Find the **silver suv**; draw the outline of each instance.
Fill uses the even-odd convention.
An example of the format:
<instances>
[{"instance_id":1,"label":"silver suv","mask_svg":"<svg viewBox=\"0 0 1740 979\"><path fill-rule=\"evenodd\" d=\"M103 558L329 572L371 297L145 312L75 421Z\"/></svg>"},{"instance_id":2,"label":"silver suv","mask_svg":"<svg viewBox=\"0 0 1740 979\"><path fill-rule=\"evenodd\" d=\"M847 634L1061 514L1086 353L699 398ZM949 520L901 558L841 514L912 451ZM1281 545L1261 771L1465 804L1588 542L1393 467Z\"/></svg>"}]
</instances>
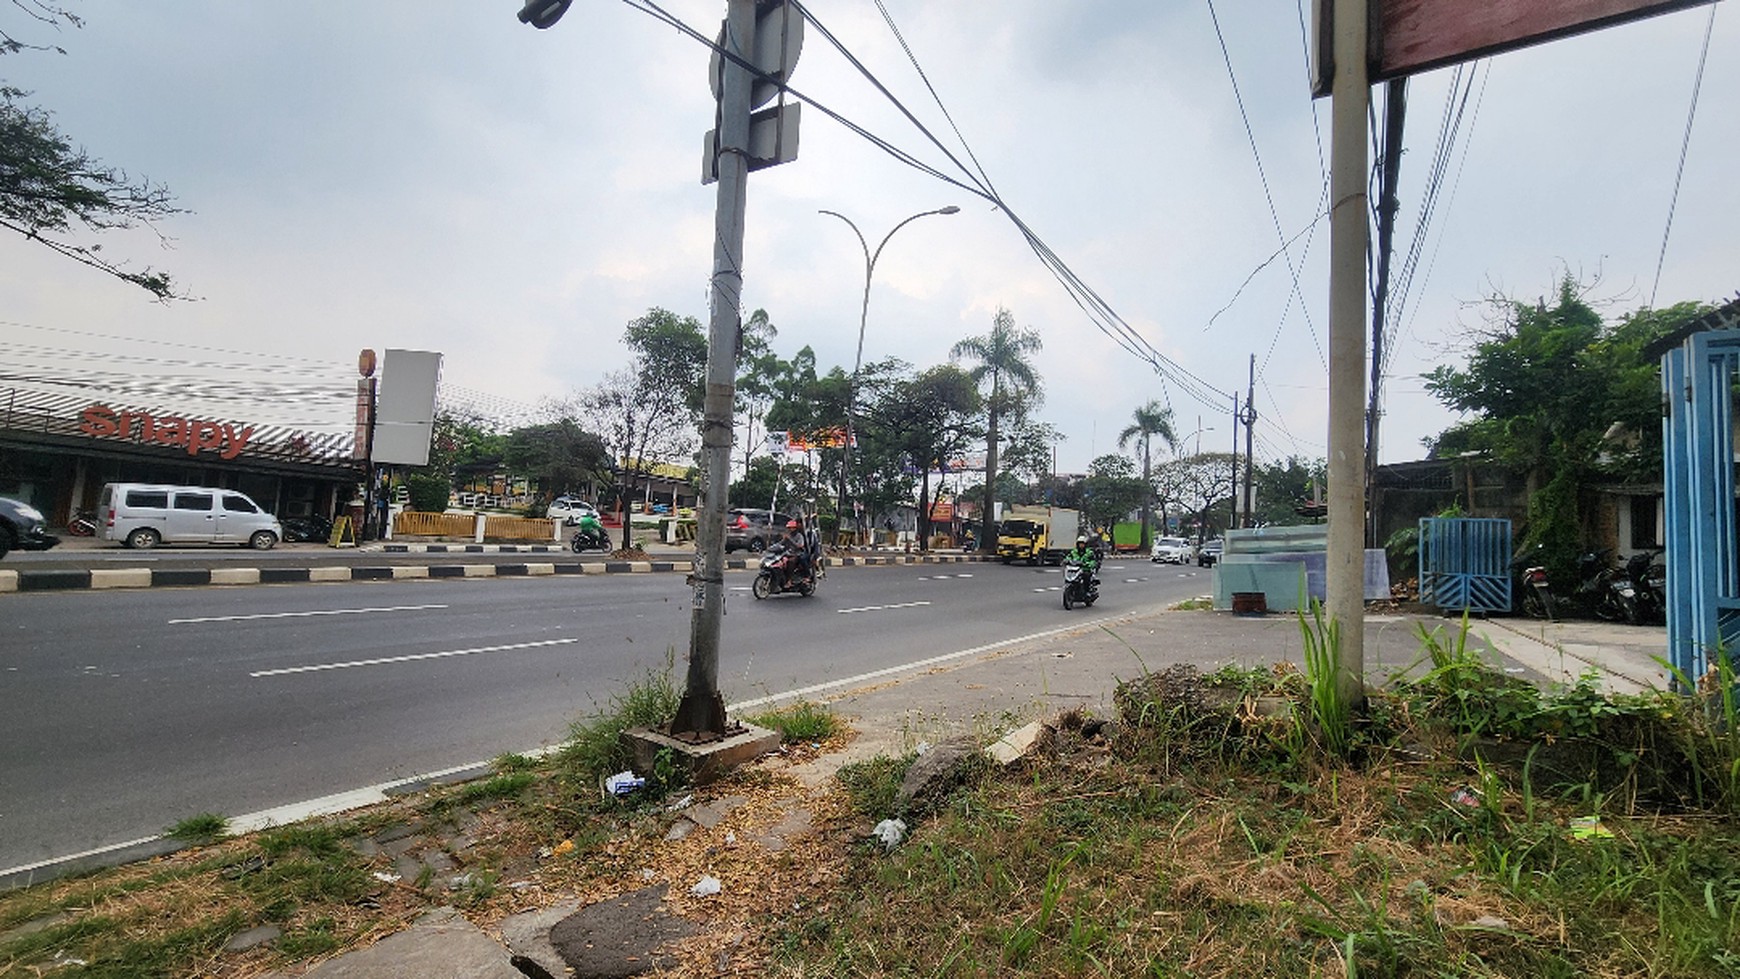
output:
<instances>
[{"instance_id":1,"label":"silver suv","mask_svg":"<svg viewBox=\"0 0 1740 979\"><path fill-rule=\"evenodd\" d=\"M784 536L786 532L786 524L795 518L784 513L763 509L733 508L727 512L725 545L727 554L736 549L746 549L752 552L760 552L768 545Z\"/></svg>"}]
</instances>

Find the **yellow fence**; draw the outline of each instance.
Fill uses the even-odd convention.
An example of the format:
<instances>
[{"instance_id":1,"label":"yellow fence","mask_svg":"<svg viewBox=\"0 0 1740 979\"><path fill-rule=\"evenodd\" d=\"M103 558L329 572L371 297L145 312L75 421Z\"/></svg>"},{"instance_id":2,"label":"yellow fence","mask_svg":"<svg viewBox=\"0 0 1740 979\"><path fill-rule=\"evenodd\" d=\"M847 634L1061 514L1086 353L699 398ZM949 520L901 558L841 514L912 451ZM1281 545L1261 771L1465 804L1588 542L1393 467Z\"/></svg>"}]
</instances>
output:
<instances>
[{"instance_id":1,"label":"yellow fence","mask_svg":"<svg viewBox=\"0 0 1740 979\"><path fill-rule=\"evenodd\" d=\"M491 514L486 517L485 532L485 539L525 540L536 541L553 541L555 537L555 524L551 519L501 516Z\"/></svg>"},{"instance_id":2,"label":"yellow fence","mask_svg":"<svg viewBox=\"0 0 1740 979\"><path fill-rule=\"evenodd\" d=\"M455 537L470 540L474 534L475 520L473 514L457 514L402 511L396 515L393 525L394 535L446 537Z\"/></svg>"}]
</instances>

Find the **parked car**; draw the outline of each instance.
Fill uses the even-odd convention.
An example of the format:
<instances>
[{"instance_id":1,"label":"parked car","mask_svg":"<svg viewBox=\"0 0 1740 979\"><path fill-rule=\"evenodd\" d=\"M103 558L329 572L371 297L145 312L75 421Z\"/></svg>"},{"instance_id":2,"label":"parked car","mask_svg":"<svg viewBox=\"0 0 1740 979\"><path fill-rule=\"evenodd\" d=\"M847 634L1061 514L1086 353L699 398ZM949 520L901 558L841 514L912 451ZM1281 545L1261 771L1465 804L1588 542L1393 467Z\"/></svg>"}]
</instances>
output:
<instances>
[{"instance_id":1,"label":"parked car","mask_svg":"<svg viewBox=\"0 0 1740 979\"><path fill-rule=\"evenodd\" d=\"M1155 563L1185 564L1194 562L1196 558L1196 549L1187 539L1180 537L1160 537L1155 539L1152 546L1151 561Z\"/></svg>"},{"instance_id":2,"label":"parked car","mask_svg":"<svg viewBox=\"0 0 1740 979\"><path fill-rule=\"evenodd\" d=\"M1205 542L1197 551L1196 562L1200 567L1210 567L1219 562L1224 546L1224 540L1220 538L1215 538Z\"/></svg>"},{"instance_id":3,"label":"parked car","mask_svg":"<svg viewBox=\"0 0 1740 979\"><path fill-rule=\"evenodd\" d=\"M226 488L110 482L103 487L98 507L99 537L104 540L119 541L129 548L149 549L161 543L232 543L263 550L272 548L285 536L280 522L243 493Z\"/></svg>"},{"instance_id":4,"label":"parked car","mask_svg":"<svg viewBox=\"0 0 1740 979\"><path fill-rule=\"evenodd\" d=\"M556 498L547 509L546 516L551 519L560 521L567 525L577 524L583 515L598 519L599 513L595 506L576 496L563 495Z\"/></svg>"},{"instance_id":5,"label":"parked car","mask_svg":"<svg viewBox=\"0 0 1740 979\"><path fill-rule=\"evenodd\" d=\"M785 525L794 518L787 514L765 509L734 508L728 511L726 522L726 553L739 549L746 549L752 552L759 552L786 533Z\"/></svg>"},{"instance_id":6,"label":"parked car","mask_svg":"<svg viewBox=\"0 0 1740 979\"><path fill-rule=\"evenodd\" d=\"M24 550L47 550L60 542L60 538L49 533L44 515L33 506L14 499L0 497L0 558L14 548Z\"/></svg>"}]
</instances>

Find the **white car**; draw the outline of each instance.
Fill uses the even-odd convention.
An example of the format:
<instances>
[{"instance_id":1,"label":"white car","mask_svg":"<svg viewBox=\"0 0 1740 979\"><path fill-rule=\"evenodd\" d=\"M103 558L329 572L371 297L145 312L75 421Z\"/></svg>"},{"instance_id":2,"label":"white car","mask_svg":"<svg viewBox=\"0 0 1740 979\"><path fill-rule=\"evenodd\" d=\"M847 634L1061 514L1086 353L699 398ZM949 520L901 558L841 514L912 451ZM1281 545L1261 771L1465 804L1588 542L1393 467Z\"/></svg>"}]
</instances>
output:
<instances>
[{"instance_id":1,"label":"white car","mask_svg":"<svg viewBox=\"0 0 1740 979\"><path fill-rule=\"evenodd\" d=\"M546 516L551 519L560 521L569 526L578 523L582 516L590 516L597 520L600 512L591 504L577 497L560 496L549 505Z\"/></svg>"},{"instance_id":2,"label":"white car","mask_svg":"<svg viewBox=\"0 0 1740 979\"><path fill-rule=\"evenodd\" d=\"M1151 561L1157 563L1187 564L1196 560L1196 549L1187 539L1179 537L1161 537L1155 539L1152 546Z\"/></svg>"}]
</instances>

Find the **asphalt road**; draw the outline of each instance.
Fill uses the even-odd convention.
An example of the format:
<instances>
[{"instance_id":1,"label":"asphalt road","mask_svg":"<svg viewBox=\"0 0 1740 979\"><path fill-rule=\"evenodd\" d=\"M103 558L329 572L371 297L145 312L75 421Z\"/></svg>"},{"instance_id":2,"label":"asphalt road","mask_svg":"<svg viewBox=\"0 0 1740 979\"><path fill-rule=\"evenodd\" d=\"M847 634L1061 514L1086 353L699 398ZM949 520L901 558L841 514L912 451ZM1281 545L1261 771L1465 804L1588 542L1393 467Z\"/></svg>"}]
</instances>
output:
<instances>
[{"instance_id":1,"label":"asphalt road","mask_svg":"<svg viewBox=\"0 0 1740 979\"><path fill-rule=\"evenodd\" d=\"M25 593L0 596L0 871L153 835L178 820L202 812L246 814L559 742L570 724L675 656L674 683L683 684L689 627L688 592L679 573L217 588ZM1074 617L1169 603L1210 590L1209 572L1114 558L1103 571L1102 601L1090 612L1061 610L1059 570L982 563L834 568L814 598L783 596L757 603L748 593L749 572L729 572L719 681L727 702L780 693L1064 626Z\"/></svg>"}]
</instances>

